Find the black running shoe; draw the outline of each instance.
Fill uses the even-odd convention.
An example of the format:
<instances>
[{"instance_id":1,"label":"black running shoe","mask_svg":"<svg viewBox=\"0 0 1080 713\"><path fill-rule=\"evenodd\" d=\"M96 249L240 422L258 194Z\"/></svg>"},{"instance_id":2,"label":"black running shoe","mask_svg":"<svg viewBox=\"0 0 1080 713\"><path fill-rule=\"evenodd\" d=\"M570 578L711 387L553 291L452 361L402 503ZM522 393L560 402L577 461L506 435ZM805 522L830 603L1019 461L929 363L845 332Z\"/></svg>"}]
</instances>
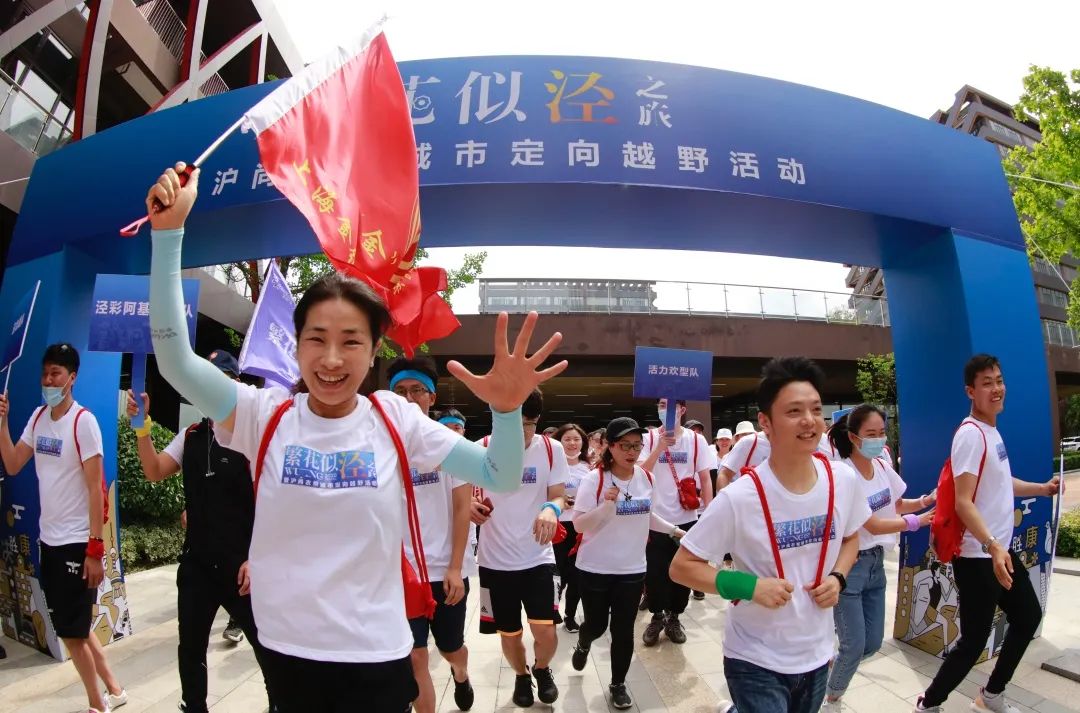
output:
<instances>
[{"instance_id":1,"label":"black running shoe","mask_svg":"<svg viewBox=\"0 0 1080 713\"><path fill-rule=\"evenodd\" d=\"M577 671L582 671L586 666L589 654L589 649L583 649L578 645L574 645L572 652L572 666Z\"/></svg>"},{"instance_id":2,"label":"black running shoe","mask_svg":"<svg viewBox=\"0 0 1080 713\"><path fill-rule=\"evenodd\" d=\"M664 614L653 614L652 619L645 629L642 638L643 642L646 647L650 647L655 646L658 642L661 631L664 629L665 623Z\"/></svg>"},{"instance_id":3,"label":"black running shoe","mask_svg":"<svg viewBox=\"0 0 1080 713\"><path fill-rule=\"evenodd\" d=\"M544 668L538 668L534 667L532 673L536 680L537 688L537 696L542 703L549 704L553 703L558 699L559 691L554 681L550 667Z\"/></svg>"},{"instance_id":4,"label":"black running shoe","mask_svg":"<svg viewBox=\"0 0 1080 713\"><path fill-rule=\"evenodd\" d=\"M613 684L609 685L609 690L611 697L611 703L614 708L621 710L629 709L634 705L632 697L628 693L625 683Z\"/></svg>"},{"instance_id":5,"label":"black running shoe","mask_svg":"<svg viewBox=\"0 0 1080 713\"><path fill-rule=\"evenodd\" d=\"M678 614L670 614L667 619L665 627L665 633L670 641L676 644L681 644L685 643L687 639L684 628L679 620Z\"/></svg>"},{"instance_id":6,"label":"black running shoe","mask_svg":"<svg viewBox=\"0 0 1080 713\"><path fill-rule=\"evenodd\" d=\"M579 631L580 627L574 616L566 616L564 620L563 624L566 631L571 633L575 633Z\"/></svg>"},{"instance_id":7,"label":"black running shoe","mask_svg":"<svg viewBox=\"0 0 1080 713\"><path fill-rule=\"evenodd\" d=\"M456 705L459 710L464 711L470 710L474 702L475 694L469 678L460 683L454 678L454 700ZM451 672L453 676L453 668Z\"/></svg>"},{"instance_id":8,"label":"black running shoe","mask_svg":"<svg viewBox=\"0 0 1080 713\"><path fill-rule=\"evenodd\" d=\"M514 691L512 698L514 705L524 708L528 708L533 706L534 702L532 676L528 673L516 675Z\"/></svg>"}]
</instances>

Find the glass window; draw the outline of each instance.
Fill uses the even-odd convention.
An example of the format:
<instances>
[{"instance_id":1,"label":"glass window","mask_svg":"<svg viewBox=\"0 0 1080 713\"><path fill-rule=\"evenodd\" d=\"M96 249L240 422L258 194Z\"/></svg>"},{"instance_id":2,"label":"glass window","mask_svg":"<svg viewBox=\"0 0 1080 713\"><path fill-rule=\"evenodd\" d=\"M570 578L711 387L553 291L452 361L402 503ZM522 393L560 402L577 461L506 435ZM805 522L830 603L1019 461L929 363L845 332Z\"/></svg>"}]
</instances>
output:
<instances>
[{"instance_id":1,"label":"glass window","mask_svg":"<svg viewBox=\"0 0 1080 713\"><path fill-rule=\"evenodd\" d=\"M32 70L27 72L25 77L21 83L21 87L26 94L40 105L47 110L51 110L58 97L57 92L50 86L35 72Z\"/></svg>"}]
</instances>

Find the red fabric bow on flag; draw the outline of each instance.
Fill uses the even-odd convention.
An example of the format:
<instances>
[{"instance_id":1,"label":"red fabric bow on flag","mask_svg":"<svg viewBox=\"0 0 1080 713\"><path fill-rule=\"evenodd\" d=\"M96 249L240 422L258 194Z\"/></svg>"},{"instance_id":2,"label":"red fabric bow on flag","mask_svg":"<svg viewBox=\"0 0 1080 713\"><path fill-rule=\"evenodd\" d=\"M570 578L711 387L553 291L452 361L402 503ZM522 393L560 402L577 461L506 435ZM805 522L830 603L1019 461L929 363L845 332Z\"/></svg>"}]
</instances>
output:
<instances>
[{"instance_id":1,"label":"red fabric bow on flag","mask_svg":"<svg viewBox=\"0 0 1080 713\"><path fill-rule=\"evenodd\" d=\"M447 336L461 325L439 293L446 288L446 274L441 268L414 266L421 227L416 152L410 110L402 80L383 33L375 27L350 48L342 48L288 80L245 114L246 127L255 130L262 165L275 187L305 215L327 256L338 270L365 281L384 299L394 322L388 334L410 357L422 342Z\"/></svg>"}]
</instances>

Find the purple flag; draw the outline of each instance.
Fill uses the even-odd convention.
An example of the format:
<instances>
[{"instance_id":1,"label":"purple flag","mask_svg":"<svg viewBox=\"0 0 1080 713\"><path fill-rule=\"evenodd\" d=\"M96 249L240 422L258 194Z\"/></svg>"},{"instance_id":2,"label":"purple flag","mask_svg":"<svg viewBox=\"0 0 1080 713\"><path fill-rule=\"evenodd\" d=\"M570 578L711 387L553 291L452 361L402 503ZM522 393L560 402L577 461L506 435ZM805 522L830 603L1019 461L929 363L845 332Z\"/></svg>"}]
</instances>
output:
<instances>
[{"instance_id":1,"label":"purple flag","mask_svg":"<svg viewBox=\"0 0 1080 713\"><path fill-rule=\"evenodd\" d=\"M295 305L291 292L275 260L271 260L264 280L262 292L256 307L240 354L239 365L242 373L263 377L287 389L291 389L299 379L299 370L296 358L296 341L293 324L293 313Z\"/></svg>"}]
</instances>

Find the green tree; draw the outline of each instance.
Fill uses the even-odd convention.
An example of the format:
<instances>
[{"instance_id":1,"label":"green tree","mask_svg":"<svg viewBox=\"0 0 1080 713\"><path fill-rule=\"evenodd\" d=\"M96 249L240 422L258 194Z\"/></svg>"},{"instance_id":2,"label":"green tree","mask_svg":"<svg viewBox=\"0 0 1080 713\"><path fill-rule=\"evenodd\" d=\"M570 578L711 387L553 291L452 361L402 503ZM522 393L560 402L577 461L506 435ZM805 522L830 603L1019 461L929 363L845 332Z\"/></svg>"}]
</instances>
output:
<instances>
[{"instance_id":1,"label":"green tree","mask_svg":"<svg viewBox=\"0 0 1080 713\"><path fill-rule=\"evenodd\" d=\"M885 355L870 354L857 360L856 387L863 401L883 407L889 415L887 427L887 437L896 454L900 450L896 379L894 354L890 353Z\"/></svg>"},{"instance_id":2,"label":"green tree","mask_svg":"<svg viewBox=\"0 0 1080 713\"><path fill-rule=\"evenodd\" d=\"M1067 435L1075 435L1080 434L1080 394L1074 394L1069 396L1066 402L1066 410L1064 419Z\"/></svg>"},{"instance_id":3,"label":"green tree","mask_svg":"<svg viewBox=\"0 0 1080 713\"><path fill-rule=\"evenodd\" d=\"M145 479L138 456L136 437L127 418L119 418L118 422L117 465L117 488L122 522L126 525L137 523L166 524L171 526L179 521L180 514L184 507L183 475L179 474L158 483L152 483ZM170 430L154 422L151 431L151 440L159 453L170 443L174 435Z\"/></svg>"},{"instance_id":4,"label":"green tree","mask_svg":"<svg viewBox=\"0 0 1080 713\"><path fill-rule=\"evenodd\" d=\"M1042 139L1033 149L1019 144L1004 158L1004 167L1012 189L1016 210L1022 221L1029 254L1033 258L1043 257L1055 265L1065 253L1080 255L1080 85L1080 69L1072 70L1067 77L1065 73L1032 65L1023 82L1024 91L1015 109L1018 119L1026 114L1039 122ZM1072 299L1072 295L1080 294L1070 287L1069 322L1075 328L1080 328L1080 300Z\"/></svg>"}]
</instances>

